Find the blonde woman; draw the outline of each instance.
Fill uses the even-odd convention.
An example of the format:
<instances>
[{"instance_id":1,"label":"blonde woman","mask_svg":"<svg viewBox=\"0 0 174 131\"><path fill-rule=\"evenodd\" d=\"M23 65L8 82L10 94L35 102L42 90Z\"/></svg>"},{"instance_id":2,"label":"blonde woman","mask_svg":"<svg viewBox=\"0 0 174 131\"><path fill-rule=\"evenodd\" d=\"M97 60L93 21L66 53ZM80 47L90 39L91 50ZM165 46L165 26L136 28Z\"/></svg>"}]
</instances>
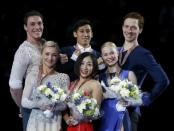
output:
<instances>
[{"instance_id":1,"label":"blonde woman","mask_svg":"<svg viewBox=\"0 0 174 131\"><path fill-rule=\"evenodd\" d=\"M22 106L26 108L32 109L32 110L28 123L27 127L27 131L60 131L61 129L61 121L62 119L61 110L64 110L66 107L66 105L62 105L59 109L58 107L57 110L53 117L49 117L47 118L43 112L45 110L50 109L51 104L47 97L38 93L37 87L40 85L50 83L53 85L57 85L65 89L63 90L66 90L69 85L69 79L68 75L55 71L55 66L57 61L59 57L59 48L57 44L53 41L49 41L45 42L41 51L41 65L36 67L36 70L29 74L29 75L26 80L25 85L26 85L23 92L22 99Z\"/></svg>"},{"instance_id":2,"label":"blonde woman","mask_svg":"<svg viewBox=\"0 0 174 131\"><path fill-rule=\"evenodd\" d=\"M129 116L127 110L123 111L118 111L116 108L116 103L118 102L117 98L109 98L111 97L107 95L107 90L105 90L104 93L104 99L101 106L101 109L104 115L103 116L101 119L100 127L100 131L107 131L105 130L112 131L130 131L130 123ZM135 84L136 84L136 79L135 75L132 71L124 70L121 69L118 64L118 54L116 45L112 42L105 42L101 47L101 51L103 60L107 67L107 70L103 73L99 75L100 82L101 81L103 81L105 85L105 87L109 87L110 80L114 77L118 77L122 80L127 79L131 81ZM125 120L125 122L123 125L123 120Z\"/></svg>"}]
</instances>

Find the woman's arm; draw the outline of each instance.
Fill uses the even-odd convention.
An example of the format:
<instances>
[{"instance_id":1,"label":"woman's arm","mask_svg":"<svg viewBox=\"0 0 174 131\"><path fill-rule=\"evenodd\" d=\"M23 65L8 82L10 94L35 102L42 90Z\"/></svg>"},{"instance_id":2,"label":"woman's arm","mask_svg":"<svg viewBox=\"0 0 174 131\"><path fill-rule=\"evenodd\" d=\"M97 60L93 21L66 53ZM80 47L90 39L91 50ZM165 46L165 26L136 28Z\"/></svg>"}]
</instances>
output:
<instances>
[{"instance_id":1,"label":"woman's arm","mask_svg":"<svg viewBox=\"0 0 174 131\"><path fill-rule=\"evenodd\" d=\"M133 84L137 84L137 79L135 73L131 71L129 71L128 78L128 80L132 82Z\"/></svg>"},{"instance_id":2,"label":"woman's arm","mask_svg":"<svg viewBox=\"0 0 174 131\"><path fill-rule=\"evenodd\" d=\"M39 109L45 108L46 102L46 101L41 99L37 101L33 100L30 98L33 92L33 89L36 88L37 78L38 74L37 76L37 72L30 72L27 76L25 82L25 86L23 91L21 105L26 108L32 109L33 108L41 108Z\"/></svg>"},{"instance_id":3,"label":"woman's arm","mask_svg":"<svg viewBox=\"0 0 174 131\"><path fill-rule=\"evenodd\" d=\"M102 96L103 92L102 93L102 88L99 82L95 80L96 81L93 81L91 85L92 89L92 97L96 99L98 104L100 105L102 100Z\"/></svg>"}]
</instances>

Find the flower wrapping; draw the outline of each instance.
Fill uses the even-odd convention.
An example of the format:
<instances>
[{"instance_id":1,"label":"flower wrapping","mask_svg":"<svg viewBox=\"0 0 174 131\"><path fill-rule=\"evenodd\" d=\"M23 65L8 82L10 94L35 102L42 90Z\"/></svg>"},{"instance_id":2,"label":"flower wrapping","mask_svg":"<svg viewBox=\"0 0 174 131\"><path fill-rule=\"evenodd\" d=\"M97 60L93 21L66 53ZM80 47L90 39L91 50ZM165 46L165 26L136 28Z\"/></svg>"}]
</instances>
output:
<instances>
[{"instance_id":1,"label":"flower wrapping","mask_svg":"<svg viewBox=\"0 0 174 131\"><path fill-rule=\"evenodd\" d=\"M87 93L83 92L76 92L71 95L71 102L68 102L68 105L71 111L71 113L74 119L80 122L80 121L91 120L97 119L100 116L99 107L96 100L97 99L91 98L90 97L85 95Z\"/></svg>"},{"instance_id":2,"label":"flower wrapping","mask_svg":"<svg viewBox=\"0 0 174 131\"><path fill-rule=\"evenodd\" d=\"M101 84L106 90L108 94L106 95L112 97L112 98L116 98L120 101L124 101L125 103L129 103L127 104L132 106L137 105L141 105L142 103L142 95L141 91L138 86L134 84L130 81L127 80L129 79L121 80L117 77L112 78L109 84L111 86L107 87L105 86L102 80Z\"/></svg>"},{"instance_id":3,"label":"flower wrapping","mask_svg":"<svg viewBox=\"0 0 174 131\"><path fill-rule=\"evenodd\" d=\"M46 117L51 118L54 114L55 111L60 111L65 109L66 108L66 104L64 103L67 97L67 95L64 90L57 85L51 85L51 84L49 81L48 83L44 85L40 85L37 89L39 92L40 93L45 96L46 96L46 97L52 104L50 105L52 108L48 110L45 110L44 113Z\"/></svg>"},{"instance_id":4,"label":"flower wrapping","mask_svg":"<svg viewBox=\"0 0 174 131\"><path fill-rule=\"evenodd\" d=\"M45 96L53 102L56 102L63 101L61 102L65 101L65 100L67 96L67 95L63 89L56 85L51 85L51 83L49 82L45 85L41 85L37 88L41 94L45 95Z\"/></svg>"}]
</instances>

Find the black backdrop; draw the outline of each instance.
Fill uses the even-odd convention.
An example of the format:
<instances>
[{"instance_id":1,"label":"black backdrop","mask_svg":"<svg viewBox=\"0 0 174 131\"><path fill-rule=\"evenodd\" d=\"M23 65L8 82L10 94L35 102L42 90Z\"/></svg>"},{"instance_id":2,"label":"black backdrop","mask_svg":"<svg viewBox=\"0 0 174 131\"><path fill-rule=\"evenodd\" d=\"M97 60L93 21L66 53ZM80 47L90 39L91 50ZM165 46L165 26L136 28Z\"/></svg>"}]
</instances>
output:
<instances>
[{"instance_id":1,"label":"black backdrop","mask_svg":"<svg viewBox=\"0 0 174 131\"><path fill-rule=\"evenodd\" d=\"M140 120L140 131L150 131L155 129L159 131L166 130L173 128L171 120L173 113L172 101L174 97L173 82L173 71L174 63L172 57L172 46L173 42L172 36L174 33L174 6L171 1L167 0L156 3L152 1L138 0L108 0L98 1L92 0L84 1L75 1L61 0L57 1L47 0L27 0L23 2L11 3L12 2L7 0L0 3L0 45L1 43L0 52L0 65L1 73L0 77L1 93L0 97L1 105L1 121L3 121L2 125L7 131L12 130L21 130L21 120L18 116L18 109L11 98L9 91L8 81L14 54L20 43L22 43L26 36L23 27L23 15L28 11L34 9L40 11L44 17L44 24L45 28L43 37L49 40L54 40L58 42L61 47L66 46L68 41L72 40L71 33L71 25L77 18L89 18L94 24L94 36L93 43L97 51L102 43L108 40L114 41L119 46L121 46L123 41L121 31L121 21L123 16L130 11L139 11L145 18L145 25L144 30L139 39L142 46L148 49L152 52L156 59L163 67L169 77L171 83L167 90L149 107L142 107L142 116ZM144 87L150 88L150 78L146 79Z\"/></svg>"}]
</instances>

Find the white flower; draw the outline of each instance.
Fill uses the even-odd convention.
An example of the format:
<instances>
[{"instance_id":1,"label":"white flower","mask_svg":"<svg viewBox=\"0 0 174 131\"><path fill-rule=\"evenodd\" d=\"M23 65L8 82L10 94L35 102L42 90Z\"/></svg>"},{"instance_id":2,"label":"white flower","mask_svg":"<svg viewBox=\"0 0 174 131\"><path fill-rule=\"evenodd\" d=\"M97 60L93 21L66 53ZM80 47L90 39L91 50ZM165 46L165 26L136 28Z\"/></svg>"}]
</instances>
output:
<instances>
[{"instance_id":1,"label":"white flower","mask_svg":"<svg viewBox=\"0 0 174 131\"><path fill-rule=\"evenodd\" d=\"M120 86L115 85L111 85L109 88L116 93L118 93L120 90Z\"/></svg>"},{"instance_id":2,"label":"white flower","mask_svg":"<svg viewBox=\"0 0 174 131\"><path fill-rule=\"evenodd\" d=\"M129 95L130 91L128 89L124 88L123 87L121 91L120 89L120 94L123 98L128 97L129 97Z\"/></svg>"},{"instance_id":3,"label":"white flower","mask_svg":"<svg viewBox=\"0 0 174 131\"><path fill-rule=\"evenodd\" d=\"M48 97L48 99L49 99L54 102L63 101L66 99L67 95L66 95L64 90L58 86L54 85L51 85L50 83L47 85L41 85L37 88L40 92L42 94Z\"/></svg>"},{"instance_id":4,"label":"white flower","mask_svg":"<svg viewBox=\"0 0 174 131\"><path fill-rule=\"evenodd\" d=\"M93 98L91 98L93 104L96 105L97 104L97 100Z\"/></svg>"},{"instance_id":5,"label":"white flower","mask_svg":"<svg viewBox=\"0 0 174 131\"><path fill-rule=\"evenodd\" d=\"M66 101L64 100L68 97L67 96L66 94L62 94L60 98L61 101Z\"/></svg>"},{"instance_id":6,"label":"white flower","mask_svg":"<svg viewBox=\"0 0 174 131\"><path fill-rule=\"evenodd\" d=\"M124 80L120 82L119 86L123 88L127 88L128 84L126 80Z\"/></svg>"},{"instance_id":7,"label":"white flower","mask_svg":"<svg viewBox=\"0 0 174 131\"><path fill-rule=\"evenodd\" d=\"M54 94L51 100L53 100L55 102L59 100L60 98L60 94Z\"/></svg>"},{"instance_id":8,"label":"white flower","mask_svg":"<svg viewBox=\"0 0 174 131\"><path fill-rule=\"evenodd\" d=\"M46 88L48 87L45 85L40 85L38 88L39 91L41 91L45 89Z\"/></svg>"},{"instance_id":9,"label":"white flower","mask_svg":"<svg viewBox=\"0 0 174 131\"><path fill-rule=\"evenodd\" d=\"M84 103L92 103L91 99L86 99L85 98Z\"/></svg>"},{"instance_id":10,"label":"white flower","mask_svg":"<svg viewBox=\"0 0 174 131\"><path fill-rule=\"evenodd\" d=\"M111 85L118 83L121 81L118 77L113 77L115 78L111 79L110 84Z\"/></svg>"},{"instance_id":11,"label":"white flower","mask_svg":"<svg viewBox=\"0 0 174 131\"><path fill-rule=\"evenodd\" d=\"M85 103L81 103L81 104L77 106L77 110L78 109L80 113L83 113L83 110L86 109L86 104Z\"/></svg>"},{"instance_id":12,"label":"white flower","mask_svg":"<svg viewBox=\"0 0 174 131\"><path fill-rule=\"evenodd\" d=\"M100 108L95 108L94 115L94 116L98 116L100 114L99 109Z\"/></svg>"},{"instance_id":13,"label":"white flower","mask_svg":"<svg viewBox=\"0 0 174 131\"><path fill-rule=\"evenodd\" d=\"M80 96L80 93L74 93L72 97L73 100L75 100L79 98L80 98L81 94Z\"/></svg>"},{"instance_id":14,"label":"white flower","mask_svg":"<svg viewBox=\"0 0 174 131\"><path fill-rule=\"evenodd\" d=\"M46 96L53 95L52 91L48 88L46 88L44 92L44 93Z\"/></svg>"},{"instance_id":15,"label":"white flower","mask_svg":"<svg viewBox=\"0 0 174 131\"><path fill-rule=\"evenodd\" d=\"M75 92L77 93L73 93L71 97L76 109L84 118L84 119L88 118L86 119L91 119L91 120L95 118L96 117L98 117L100 113L98 108L97 101L96 99L92 98L91 98L88 96L84 96L85 93L83 92Z\"/></svg>"},{"instance_id":16,"label":"white flower","mask_svg":"<svg viewBox=\"0 0 174 131\"><path fill-rule=\"evenodd\" d=\"M141 92L138 87L138 86L134 84L130 81L129 81L126 79L121 81L118 77L114 77L111 81L112 84L110 84L112 85L108 88L115 93L115 97L119 100L121 99L130 103L132 103L132 105L140 105L141 101L142 101L141 96Z\"/></svg>"}]
</instances>

